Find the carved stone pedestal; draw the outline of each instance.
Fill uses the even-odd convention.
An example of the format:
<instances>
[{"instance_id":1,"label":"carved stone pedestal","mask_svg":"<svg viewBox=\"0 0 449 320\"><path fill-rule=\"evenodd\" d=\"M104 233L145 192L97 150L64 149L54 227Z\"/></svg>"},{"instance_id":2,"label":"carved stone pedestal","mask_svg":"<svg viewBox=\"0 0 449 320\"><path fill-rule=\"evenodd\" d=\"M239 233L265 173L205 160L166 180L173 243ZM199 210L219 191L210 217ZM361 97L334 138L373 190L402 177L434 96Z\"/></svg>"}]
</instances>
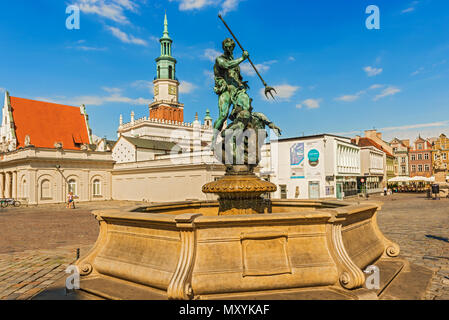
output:
<instances>
[{"instance_id":1,"label":"carved stone pedestal","mask_svg":"<svg viewBox=\"0 0 449 320\"><path fill-rule=\"evenodd\" d=\"M266 193L274 192L278 189L274 184L259 178L254 174L250 173L244 174L228 174L219 180L207 184L203 186L203 193L212 193L219 196L219 205L220 203L219 215L250 214L268 213L270 204L269 201L264 200L261 196Z\"/></svg>"}]
</instances>

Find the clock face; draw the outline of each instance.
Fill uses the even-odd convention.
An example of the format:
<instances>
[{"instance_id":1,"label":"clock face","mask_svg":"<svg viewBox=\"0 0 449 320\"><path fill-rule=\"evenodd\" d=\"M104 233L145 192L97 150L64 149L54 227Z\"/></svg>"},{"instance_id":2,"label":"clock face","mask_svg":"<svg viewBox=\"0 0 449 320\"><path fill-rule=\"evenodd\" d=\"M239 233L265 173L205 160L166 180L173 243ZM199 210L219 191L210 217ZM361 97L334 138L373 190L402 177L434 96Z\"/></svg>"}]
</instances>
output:
<instances>
[{"instance_id":1,"label":"clock face","mask_svg":"<svg viewBox=\"0 0 449 320\"><path fill-rule=\"evenodd\" d=\"M159 95L159 86L155 86L154 89L154 95L157 96Z\"/></svg>"},{"instance_id":2,"label":"clock face","mask_svg":"<svg viewBox=\"0 0 449 320\"><path fill-rule=\"evenodd\" d=\"M170 85L169 86L169 94L172 95L176 95L176 86Z\"/></svg>"}]
</instances>

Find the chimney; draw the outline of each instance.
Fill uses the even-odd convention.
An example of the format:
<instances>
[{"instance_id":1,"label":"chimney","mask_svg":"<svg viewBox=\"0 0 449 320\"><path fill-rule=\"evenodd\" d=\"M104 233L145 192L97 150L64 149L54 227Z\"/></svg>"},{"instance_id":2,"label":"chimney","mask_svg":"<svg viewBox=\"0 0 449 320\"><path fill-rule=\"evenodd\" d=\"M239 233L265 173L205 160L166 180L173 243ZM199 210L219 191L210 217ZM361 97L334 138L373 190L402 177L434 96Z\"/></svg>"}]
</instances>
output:
<instances>
[{"instance_id":1,"label":"chimney","mask_svg":"<svg viewBox=\"0 0 449 320\"><path fill-rule=\"evenodd\" d=\"M376 136L380 139L382 139L382 133L380 132L376 132Z\"/></svg>"},{"instance_id":2,"label":"chimney","mask_svg":"<svg viewBox=\"0 0 449 320\"><path fill-rule=\"evenodd\" d=\"M364 133L365 133L365 137L369 138L373 138L373 136L376 136L376 131L378 130L365 130Z\"/></svg>"},{"instance_id":3,"label":"chimney","mask_svg":"<svg viewBox=\"0 0 449 320\"><path fill-rule=\"evenodd\" d=\"M408 139L406 140L402 140L402 142L406 147L410 147L410 140Z\"/></svg>"},{"instance_id":4,"label":"chimney","mask_svg":"<svg viewBox=\"0 0 449 320\"><path fill-rule=\"evenodd\" d=\"M356 145L359 145L359 142L361 137L358 135L356 135L355 142Z\"/></svg>"}]
</instances>

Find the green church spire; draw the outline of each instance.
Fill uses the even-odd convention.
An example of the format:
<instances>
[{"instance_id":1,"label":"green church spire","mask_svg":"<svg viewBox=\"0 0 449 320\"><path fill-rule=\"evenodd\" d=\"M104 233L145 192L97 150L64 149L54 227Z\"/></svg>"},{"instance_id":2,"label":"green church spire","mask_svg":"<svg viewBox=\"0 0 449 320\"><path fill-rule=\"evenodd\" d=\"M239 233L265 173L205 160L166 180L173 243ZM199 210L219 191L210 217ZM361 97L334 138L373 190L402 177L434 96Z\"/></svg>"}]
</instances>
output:
<instances>
[{"instance_id":1,"label":"green church spire","mask_svg":"<svg viewBox=\"0 0 449 320\"><path fill-rule=\"evenodd\" d=\"M171 40L170 35L169 37L168 26L168 22L167 15L165 12L164 25L164 30L162 39L167 39Z\"/></svg>"},{"instance_id":2,"label":"green church spire","mask_svg":"<svg viewBox=\"0 0 449 320\"><path fill-rule=\"evenodd\" d=\"M157 79L167 79L176 80L175 72L176 60L172 56L172 44L173 42L169 35L168 28L168 22L167 15L165 12L164 23L164 30L162 38L160 38L161 48L161 55L156 59L157 65Z\"/></svg>"}]
</instances>

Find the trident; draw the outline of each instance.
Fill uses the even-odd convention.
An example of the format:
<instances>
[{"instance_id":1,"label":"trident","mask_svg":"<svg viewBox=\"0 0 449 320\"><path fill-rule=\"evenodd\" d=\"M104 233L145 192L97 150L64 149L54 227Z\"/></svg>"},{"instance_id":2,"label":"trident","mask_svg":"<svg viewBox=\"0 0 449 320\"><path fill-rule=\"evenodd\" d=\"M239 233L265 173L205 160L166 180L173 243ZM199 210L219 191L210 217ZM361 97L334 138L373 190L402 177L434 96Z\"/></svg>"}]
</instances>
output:
<instances>
[{"instance_id":1,"label":"trident","mask_svg":"<svg viewBox=\"0 0 449 320\"><path fill-rule=\"evenodd\" d=\"M262 77L253 63L249 57L248 56L248 60L252 66L262 82L265 88L265 95L267 99L269 99L268 94L270 94L273 99L275 99L273 94L272 91L273 91L277 94L276 90L273 88L267 85L267 84ZM242 51L246 51L244 49L230 28L224 20L220 13L218 16L224 24L234 39L241 49Z\"/></svg>"}]
</instances>

